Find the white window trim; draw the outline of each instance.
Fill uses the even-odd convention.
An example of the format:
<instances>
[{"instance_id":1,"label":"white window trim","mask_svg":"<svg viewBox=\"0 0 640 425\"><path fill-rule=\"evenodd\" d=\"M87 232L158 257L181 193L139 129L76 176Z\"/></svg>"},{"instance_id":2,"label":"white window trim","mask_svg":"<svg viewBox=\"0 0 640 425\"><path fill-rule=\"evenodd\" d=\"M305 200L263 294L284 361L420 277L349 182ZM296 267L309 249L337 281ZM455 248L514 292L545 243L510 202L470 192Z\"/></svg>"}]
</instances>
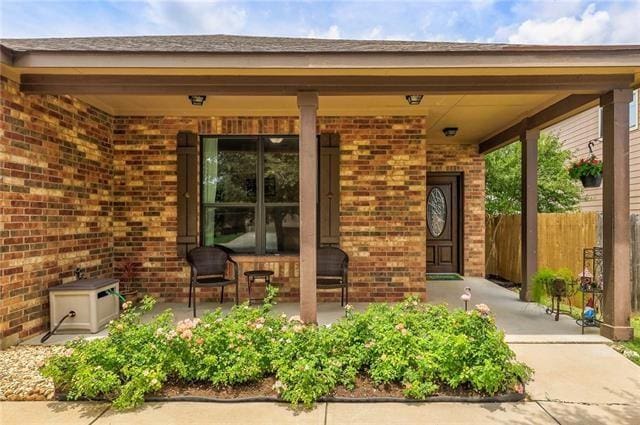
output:
<instances>
[{"instance_id":1,"label":"white window trim","mask_svg":"<svg viewBox=\"0 0 640 425\"><path fill-rule=\"evenodd\" d=\"M637 130L638 130L640 122L640 117L638 113L639 111L640 95L639 90L640 92L640 89L637 89L633 91L633 98L632 103L635 102L635 111L630 111L630 113L635 115L635 124L634 126L630 126L630 131Z\"/></svg>"},{"instance_id":2,"label":"white window trim","mask_svg":"<svg viewBox=\"0 0 640 425\"><path fill-rule=\"evenodd\" d=\"M598 106L598 137L601 138L603 137L602 130L602 107L600 106Z\"/></svg>"},{"instance_id":3,"label":"white window trim","mask_svg":"<svg viewBox=\"0 0 640 425\"><path fill-rule=\"evenodd\" d=\"M639 105L640 101L640 89L637 89L632 92L633 94L633 98L631 103L635 103L635 111L631 110L629 118L631 122L631 119L634 114L636 118L636 122L634 126L632 126L630 121L629 130L631 131L638 130L640 127ZM598 137L602 138L602 107L598 107Z\"/></svg>"}]
</instances>

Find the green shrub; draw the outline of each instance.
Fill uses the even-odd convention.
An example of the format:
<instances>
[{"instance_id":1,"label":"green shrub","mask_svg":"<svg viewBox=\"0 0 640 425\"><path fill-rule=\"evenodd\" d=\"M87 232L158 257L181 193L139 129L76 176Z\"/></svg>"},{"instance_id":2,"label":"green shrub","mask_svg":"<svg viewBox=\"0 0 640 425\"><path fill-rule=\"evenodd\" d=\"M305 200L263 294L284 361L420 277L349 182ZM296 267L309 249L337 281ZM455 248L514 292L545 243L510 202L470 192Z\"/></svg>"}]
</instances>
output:
<instances>
[{"instance_id":1,"label":"green shrub","mask_svg":"<svg viewBox=\"0 0 640 425\"><path fill-rule=\"evenodd\" d=\"M275 388L280 398L293 404L309 405L319 398L332 393L338 385L353 389L358 375L368 376L375 384L401 384L407 398L422 399L443 390L460 388L482 394L491 395L511 389L520 381L529 380L532 370L515 360L515 356L504 341L504 334L496 329L493 318L484 311L448 311L446 307L426 305L413 298L395 305L371 304L366 311L357 314L347 305L345 318L330 326L305 325L295 318L271 312L275 291L270 287L267 302L261 308L251 308L247 305L235 306L226 317L218 310L205 314L202 318L173 323L173 314L168 310L146 322L141 321L142 314L153 308L153 300L146 298L139 307L125 310L119 319L108 325L108 337L99 340L71 342L63 354L50 359L41 371L72 399L103 397L113 401L114 408L125 409L142 404L145 395L160 390L168 379L190 382L209 381L213 387L231 386L257 381L269 376L276 377Z\"/></svg>"},{"instance_id":2,"label":"green shrub","mask_svg":"<svg viewBox=\"0 0 640 425\"><path fill-rule=\"evenodd\" d=\"M567 286L574 278L572 271L567 268L561 268L556 270L544 267L539 269L532 277L532 281L533 285L532 290L532 300L541 304L545 295L547 295L548 288L552 287L554 281L557 279L563 280Z\"/></svg>"}]
</instances>

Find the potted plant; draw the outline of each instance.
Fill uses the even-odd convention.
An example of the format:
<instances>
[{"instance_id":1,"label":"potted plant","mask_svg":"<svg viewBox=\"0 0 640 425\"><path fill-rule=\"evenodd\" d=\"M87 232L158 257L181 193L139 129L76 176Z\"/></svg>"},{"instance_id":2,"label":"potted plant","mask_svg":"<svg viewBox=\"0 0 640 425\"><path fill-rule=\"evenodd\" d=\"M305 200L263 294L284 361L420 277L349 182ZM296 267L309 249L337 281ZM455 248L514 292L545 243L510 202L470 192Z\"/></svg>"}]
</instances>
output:
<instances>
[{"instance_id":1,"label":"potted plant","mask_svg":"<svg viewBox=\"0 0 640 425\"><path fill-rule=\"evenodd\" d=\"M138 291L134 287L134 280L137 274L137 269L136 271L137 263L130 261L124 261L121 265L119 269L120 275L120 294L124 300L124 301L128 302L130 301L135 304L138 299Z\"/></svg>"},{"instance_id":2,"label":"potted plant","mask_svg":"<svg viewBox=\"0 0 640 425\"><path fill-rule=\"evenodd\" d=\"M580 160L572 163L569 169L569 173L572 178L581 180L583 187L587 188L600 187L602 180L602 172L603 168L602 161L598 159L595 155L591 155L589 158Z\"/></svg>"}]
</instances>

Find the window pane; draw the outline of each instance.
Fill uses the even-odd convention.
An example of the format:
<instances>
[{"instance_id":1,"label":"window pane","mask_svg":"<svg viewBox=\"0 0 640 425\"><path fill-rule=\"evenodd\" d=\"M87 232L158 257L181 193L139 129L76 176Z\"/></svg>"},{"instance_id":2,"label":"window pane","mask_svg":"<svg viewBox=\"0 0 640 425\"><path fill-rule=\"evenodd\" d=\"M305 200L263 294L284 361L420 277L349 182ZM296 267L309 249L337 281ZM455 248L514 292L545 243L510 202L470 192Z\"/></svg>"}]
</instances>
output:
<instances>
[{"instance_id":1,"label":"window pane","mask_svg":"<svg viewBox=\"0 0 640 425\"><path fill-rule=\"evenodd\" d=\"M264 196L265 202L298 202L299 195L298 182L298 169L299 165L298 146L298 138L285 138L267 137L263 139L264 149Z\"/></svg>"},{"instance_id":2,"label":"window pane","mask_svg":"<svg viewBox=\"0 0 640 425\"><path fill-rule=\"evenodd\" d=\"M266 206L266 253L295 253L299 252L299 206Z\"/></svg>"},{"instance_id":3,"label":"window pane","mask_svg":"<svg viewBox=\"0 0 640 425\"><path fill-rule=\"evenodd\" d=\"M204 240L204 246L222 245L240 253L254 253L256 248L255 215L255 207L205 207L205 212L203 216Z\"/></svg>"},{"instance_id":4,"label":"window pane","mask_svg":"<svg viewBox=\"0 0 640 425\"><path fill-rule=\"evenodd\" d=\"M256 202L256 176L257 154L257 140L250 138L243 139L205 138L203 142L203 177L202 188L203 203L236 202Z\"/></svg>"}]
</instances>

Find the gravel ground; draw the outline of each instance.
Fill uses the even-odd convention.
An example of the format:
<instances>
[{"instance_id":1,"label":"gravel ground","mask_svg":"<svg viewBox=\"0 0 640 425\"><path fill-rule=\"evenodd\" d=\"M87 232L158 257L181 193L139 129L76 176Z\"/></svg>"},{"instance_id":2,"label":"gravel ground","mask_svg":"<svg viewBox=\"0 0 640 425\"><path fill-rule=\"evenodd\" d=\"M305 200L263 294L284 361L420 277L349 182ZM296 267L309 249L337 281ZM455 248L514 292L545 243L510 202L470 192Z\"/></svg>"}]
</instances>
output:
<instances>
[{"instance_id":1,"label":"gravel ground","mask_svg":"<svg viewBox=\"0 0 640 425\"><path fill-rule=\"evenodd\" d=\"M16 346L0 351L0 400L51 400L54 395L54 387L52 382L40 374L39 368L49 356L63 351L65 346Z\"/></svg>"}]
</instances>

